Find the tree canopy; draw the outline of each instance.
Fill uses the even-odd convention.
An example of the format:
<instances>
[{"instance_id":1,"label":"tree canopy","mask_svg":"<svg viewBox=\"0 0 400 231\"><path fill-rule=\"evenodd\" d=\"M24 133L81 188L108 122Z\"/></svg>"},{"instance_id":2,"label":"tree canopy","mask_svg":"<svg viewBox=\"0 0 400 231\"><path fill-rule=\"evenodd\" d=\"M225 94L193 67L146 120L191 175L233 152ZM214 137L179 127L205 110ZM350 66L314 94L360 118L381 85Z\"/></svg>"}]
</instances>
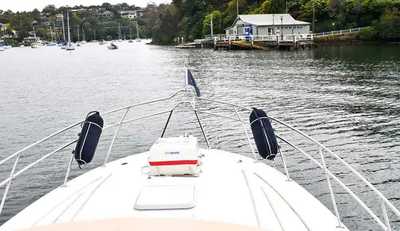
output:
<instances>
[{"instance_id":1,"label":"tree canopy","mask_svg":"<svg viewBox=\"0 0 400 231\"><path fill-rule=\"evenodd\" d=\"M155 42L160 42L156 39L159 37L169 38L162 40L163 45L169 39L171 43L175 37L183 37L187 40L192 40L196 38L200 38L210 33L210 23L212 14L214 25L214 33L224 33L224 28L230 27L237 15L237 10L239 10L239 14L260 14L283 13L290 13L295 19L311 22L315 19L315 32L345 29L357 27L371 26L372 37L376 39L385 39L396 40L400 39L399 27L400 15L400 0L224 0L220 1L214 0L194 0L188 1L178 0L174 0L171 4L158 7L159 14L157 15L159 24L154 27L158 29L151 32ZM162 25L169 23L167 21L173 22L176 27L172 30Z\"/></svg>"},{"instance_id":2,"label":"tree canopy","mask_svg":"<svg viewBox=\"0 0 400 231\"><path fill-rule=\"evenodd\" d=\"M371 26L368 30L364 31L363 37L371 39L400 40L399 26L400 18L400 0L189 0L174 0L169 4L149 4L143 10L143 16L137 19L142 35L152 38L154 43L165 44L172 44L178 37L188 41L203 37L210 33L211 17L213 21L213 33L224 33L224 29L231 26L237 15L237 10L241 14L256 14L289 13L296 19L311 22L315 19L315 25L314 32L326 31L358 27ZM104 3L100 6L91 6L87 7L77 6L71 8L71 24L73 39L77 40L77 28L79 27L82 35L88 40L95 39L117 38L119 34L118 25L122 27L122 33L127 37L132 34L136 34L136 23L120 16L121 10L134 10L139 8L125 3L113 5L108 3ZM19 41L29 35L32 30L32 22L36 21L39 36L49 40L50 35L49 28L56 23L56 15L65 12L65 7L57 8L50 4L41 11L35 9L30 12L22 12L0 11L0 23L9 24L10 29L16 31ZM112 17L102 17L101 13L105 11L112 12Z\"/></svg>"}]
</instances>

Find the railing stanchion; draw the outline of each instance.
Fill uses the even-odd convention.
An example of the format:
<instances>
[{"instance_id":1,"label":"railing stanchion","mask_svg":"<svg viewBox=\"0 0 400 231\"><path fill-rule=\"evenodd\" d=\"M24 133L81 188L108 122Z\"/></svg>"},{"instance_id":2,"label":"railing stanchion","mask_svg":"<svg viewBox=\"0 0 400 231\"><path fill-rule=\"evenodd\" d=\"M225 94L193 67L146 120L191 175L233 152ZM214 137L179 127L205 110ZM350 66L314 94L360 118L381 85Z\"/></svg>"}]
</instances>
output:
<instances>
[{"instance_id":1,"label":"railing stanchion","mask_svg":"<svg viewBox=\"0 0 400 231\"><path fill-rule=\"evenodd\" d=\"M385 231L389 231L393 230L391 228L390 221L388 216L387 211L385 204L385 203L382 199L381 202L381 207L383 215L385 221L386 229Z\"/></svg>"},{"instance_id":2,"label":"railing stanchion","mask_svg":"<svg viewBox=\"0 0 400 231\"><path fill-rule=\"evenodd\" d=\"M197 120L203 136L206 143L208 149L212 148L211 147L210 144L206 135L203 127L197 112L197 108L196 110L194 106L193 109L193 110Z\"/></svg>"},{"instance_id":3,"label":"railing stanchion","mask_svg":"<svg viewBox=\"0 0 400 231\"><path fill-rule=\"evenodd\" d=\"M281 157L285 172L285 173L287 177L287 181L288 181L292 180L290 178L289 172L287 167L285 158L282 152L281 151L280 147L279 146L278 150Z\"/></svg>"},{"instance_id":4,"label":"railing stanchion","mask_svg":"<svg viewBox=\"0 0 400 231\"><path fill-rule=\"evenodd\" d=\"M242 126L244 131L250 147L254 159L257 159L257 155L256 155L253 145L252 145L250 137L247 131L247 129L245 125L238 112L236 107L233 107L236 115Z\"/></svg>"},{"instance_id":5,"label":"railing stanchion","mask_svg":"<svg viewBox=\"0 0 400 231\"><path fill-rule=\"evenodd\" d=\"M330 179L330 176L329 176L327 167L325 161L322 148L319 148L319 153L321 157L321 160L324 172L325 172L327 182L330 193L332 203L338 223L338 227L343 227L342 224L339 212L337 206L335 196Z\"/></svg>"},{"instance_id":6,"label":"railing stanchion","mask_svg":"<svg viewBox=\"0 0 400 231\"><path fill-rule=\"evenodd\" d=\"M13 165L12 169L10 173L10 180L7 185L4 191L0 206L0 214L2 213L7 195L11 186L13 178L14 178L14 174L19 160L21 153L19 153L16 157L16 159Z\"/></svg>"},{"instance_id":7,"label":"railing stanchion","mask_svg":"<svg viewBox=\"0 0 400 231\"><path fill-rule=\"evenodd\" d=\"M67 186L65 185L67 184L70 173L72 163L74 159L74 154L72 154L69 162L67 168L66 174L64 180L63 186Z\"/></svg>"},{"instance_id":8,"label":"railing stanchion","mask_svg":"<svg viewBox=\"0 0 400 231\"><path fill-rule=\"evenodd\" d=\"M126 116L129 111L130 108L127 108L125 112L121 118L119 124L118 122L118 126L115 131L111 143L107 152L106 157L104 161L103 165L106 165L110 156L112 149L114 143L118 135L119 131L122 126L124 120Z\"/></svg>"}]
</instances>

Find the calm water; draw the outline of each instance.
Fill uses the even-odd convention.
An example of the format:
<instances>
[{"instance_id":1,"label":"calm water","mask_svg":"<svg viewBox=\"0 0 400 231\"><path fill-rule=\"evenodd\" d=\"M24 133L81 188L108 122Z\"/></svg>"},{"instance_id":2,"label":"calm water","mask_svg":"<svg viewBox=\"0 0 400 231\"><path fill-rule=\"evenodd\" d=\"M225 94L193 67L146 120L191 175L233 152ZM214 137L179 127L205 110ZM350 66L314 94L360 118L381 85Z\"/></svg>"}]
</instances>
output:
<instances>
[{"instance_id":1,"label":"calm water","mask_svg":"<svg viewBox=\"0 0 400 231\"><path fill-rule=\"evenodd\" d=\"M255 106L265 109L269 115L286 121L309 134L336 152L364 175L399 208L400 204L400 46L364 46L324 47L313 50L293 52L275 52L241 51L231 52L207 50L177 50L173 48L122 43L119 50L110 51L104 46L88 44L70 53L55 47L46 47L37 49L17 48L0 53L0 158L4 157L58 129L75 121L82 120L88 111L95 110L104 111L151 98L166 96L183 86L185 65L192 69L204 96L213 97L247 106ZM16 180L11 189L4 213L0 219L2 223L30 203L61 183L71 148L50 158ZM146 150L160 134L167 115L128 126L122 130L114 150L113 159ZM318 197L327 207L331 208L329 193L322 172L301 155L282 144L282 149L286 154L291 176ZM213 146L248 155L249 151L239 125L222 119L201 115L208 136ZM347 194L340 193L337 198L339 210L347 226L353 230L375 230L375 226L369 226L369 216L352 202ZM357 185L358 181L333 159L327 158L330 169L337 174L369 205L380 215L379 202L366 187ZM62 144L64 137L59 137L24 154L18 169ZM193 129L192 115L185 111L173 118L168 135L178 135ZM279 133L306 150L319 160L318 150L280 126L275 126ZM113 131L105 131L102 137L105 144L99 147L93 168L102 162ZM165 104L157 108L144 107L132 112L131 116L163 110ZM4 180L11 166L9 162L7 167L0 167L0 175ZM215 105L208 104L200 106L204 109L217 112ZM73 166L72 178L83 172ZM117 116L105 118L107 124L118 120ZM281 162L278 158L272 165L282 168ZM233 115L230 110L219 111L228 115ZM77 130L68 134L70 138L76 136ZM344 191L335 184L335 189L339 192ZM200 138L197 128L194 134Z\"/></svg>"}]
</instances>

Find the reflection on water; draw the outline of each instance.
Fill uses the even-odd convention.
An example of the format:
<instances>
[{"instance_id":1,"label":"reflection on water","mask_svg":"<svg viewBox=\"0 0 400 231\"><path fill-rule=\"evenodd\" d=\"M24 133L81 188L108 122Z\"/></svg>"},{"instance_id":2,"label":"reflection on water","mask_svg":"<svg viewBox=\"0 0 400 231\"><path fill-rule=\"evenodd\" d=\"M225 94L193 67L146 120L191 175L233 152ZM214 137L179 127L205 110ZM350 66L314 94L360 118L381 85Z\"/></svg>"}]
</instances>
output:
<instances>
[{"instance_id":1,"label":"reflection on water","mask_svg":"<svg viewBox=\"0 0 400 231\"><path fill-rule=\"evenodd\" d=\"M182 86L185 66L192 69L204 96L217 98L242 105L263 108L272 116L286 121L317 139L334 151L360 171L394 203L400 208L399 186L400 172L400 46L354 46L322 47L312 50L292 52L226 51L200 50L177 50L173 48L122 43L119 50L112 51L96 44L88 44L71 53L53 47L36 49L16 48L0 54L0 141L0 156L5 156L59 128L84 117L87 112L95 109L102 111L147 99L168 95ZM24 179L15 182L2 222L32 201L59 184L70 153L66 151L26 174ZM329 194L321 171L299 154L282 144L282 148L288 156L289 169L293 177L331 208ZM146 150L159 135L165 118L130 126L121 131L121 137L116 144L114 158ZM214 146L247 155L249 151L239 125L231 122L202 115L207 133ZM350 197L343 193L338 195L339 209L346 224L354 230L366 230L371 228L363 219L369 219L368 214L361 218L357 214L362 210L353 203L349 203ZM351 186L354 191L380 214L378 200L364 187L358 187L354 178L334 160L327 158L332 170ZM184 113L173 118L168 134L175 135L188 131L196 124L191 122L189 114ZM29 152L20 160L26 162L61 143L61 138ZM300 145L318 158L318 151L284 129L277 126L278 133L289 136L291 141ZM99 147L97 162L100 163L106 151L106 147ZM217 111L214 104L204 104L201 108L212 111ZM103 135L104 143L109 143L112 131ZM139 113L159 110L146 106ZM1 175L5 177L8 169L2 168ZM280 168L281 164L278 159L275 164ZM335 190L344 191L335 185ZM74 168L75 175L81 173Z\"/></svg>"}]
</instances>

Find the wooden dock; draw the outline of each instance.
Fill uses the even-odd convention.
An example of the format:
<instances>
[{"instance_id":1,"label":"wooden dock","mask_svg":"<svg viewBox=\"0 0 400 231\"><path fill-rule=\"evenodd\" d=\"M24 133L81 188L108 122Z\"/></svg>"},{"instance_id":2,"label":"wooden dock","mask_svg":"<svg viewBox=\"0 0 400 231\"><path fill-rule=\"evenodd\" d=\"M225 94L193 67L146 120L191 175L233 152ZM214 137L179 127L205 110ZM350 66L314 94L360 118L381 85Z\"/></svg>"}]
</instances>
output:
<instances>
[{"instance_id":1,"label":"wooden dock","mask_svg":"<svg viewBox=\"0 0 400 231\"><path fill-rule=\"evenodd\" d=\"M279 49L292 50L310 47L314 46L313 45L313 38L311 33L306 35L284 35L254 36L248 37L242 36L232 37L228 37L224 35L207 36L203 39L197 39L190 43L182 44L175 47L183 49L194 48L211 48L217 50L225 49L226 50L264 50Z\"/></svg>"},{"instance_id":2,"label":"wooden dock","mask_svg":"<svg viewBox=\"0 0 400 231\"><path fill-rule=\"evenodd\" d=\"M236 50L250 50L248 49L264 50L279 49L292 50L302 48L313 47L313 39L311 35L287 35L285 36L263 36L247 38L238 37L234 38L227 38L215 40L214 45L214 49L219 50L219 49Z\"/></svg>"},{"instance_id":3,"label":"wooden dock","mask_svg":"<svg viewBox=\"0 0 400 231\"><path fill-rule=\"evenodd\" d=\"M249 50L253 49L262 50L281 49L288 50L304 49L314 46L314 41L320 39L329 37L340 36L357 33L366 27L350 29L310 34L293 34L279 35L253 36L244 36L244 35L232 37L227 36L224 34L219 34L205 37L204 39L198 39L191 43L183 44L176 46L178 48L212 48L216 50L224 49L227 50Z\"/></svg>"}]
</instances>

